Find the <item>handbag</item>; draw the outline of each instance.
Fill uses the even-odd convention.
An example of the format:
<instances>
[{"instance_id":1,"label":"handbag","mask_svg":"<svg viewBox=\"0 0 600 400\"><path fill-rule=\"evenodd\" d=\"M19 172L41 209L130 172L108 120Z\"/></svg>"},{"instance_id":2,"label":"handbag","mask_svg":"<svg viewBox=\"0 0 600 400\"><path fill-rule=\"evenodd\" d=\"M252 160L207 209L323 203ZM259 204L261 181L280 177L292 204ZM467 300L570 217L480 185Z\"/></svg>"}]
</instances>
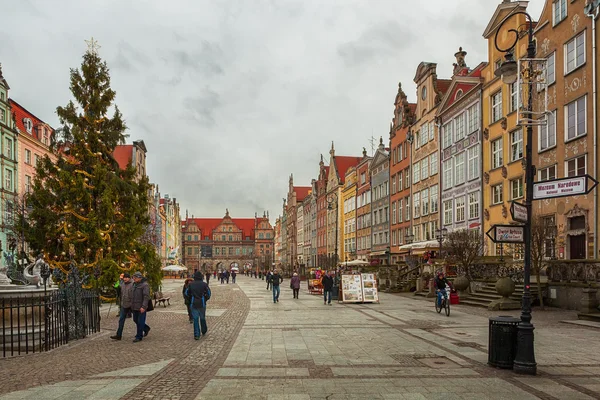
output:
<instances>
[{"instance_id":1,"label":"handbag","mask_svg":"<svg viewBox=\"0 0 600 400\"><path fill-rule=\"evenodd\" d=\"M149 299L148 304L146 311L147 312L153 311L154 309L154 304L152 299Z\"/></svg>"}]
</instances>

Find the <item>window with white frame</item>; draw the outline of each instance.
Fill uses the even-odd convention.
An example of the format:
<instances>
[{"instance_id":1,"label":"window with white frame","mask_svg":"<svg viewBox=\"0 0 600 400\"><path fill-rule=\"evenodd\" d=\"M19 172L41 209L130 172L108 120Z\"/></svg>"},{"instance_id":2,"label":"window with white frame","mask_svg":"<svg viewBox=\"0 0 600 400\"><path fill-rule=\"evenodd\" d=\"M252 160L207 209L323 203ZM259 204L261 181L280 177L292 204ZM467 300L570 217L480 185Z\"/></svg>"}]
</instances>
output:
<instances>
[{"instance_id":1,"label":"window with white frame","mask_svg":"<svg viewBox=\"0 0 600 400\"><path fill-rule=\"evenodd\" d=\"M510 133L511 145L511 162L523 158L523 131L520 129Z\"/></svg>"},{"instance_id":2,"label":"window with white frame","mask_svg":"<svg viewBox=\"0 0 600 400\"><path fill-rule=\"evenodd\" d=\"M429 213L429 189L425 189L421 191L422 214L422 216L428 215Z\"/></svg>"},{"instance_id":3,"label":"window with white frame","mask_svg":"<svg viewBox=\"0 0 600 400\"><path fill-rule=\"evenodd\" d=\"M31 176L27 175L25 177L25 191L26 193L30 193L32 186L31 187L32 180Z\"/></svg>"},{"instance_id":4,"label":"window with white frame","mask_svg":"<svg viewBox=\"0 0 600 400\"><path fill-rule=\"evenodd\" d=\"M465 115L466 114L462 113L456 117L455 120L455 141L457 142L465 137Z\"/></svg>"},{"instance_id":5,"label":"window with white frame","mask_svg":"<svg viewBox=\"0 0 600 400\"><path fill-rule=\"evenodd\" d=\"M414 140L415 148L418 149L421 147L420 140L421 142L420 136L420 132L421 131L417 130L414 135Z\"/></svg>"},{"instance_id":6,"label":"window with white frame","mask_svg":"<svg viewBox=\"0 0 600 400\"><path fill-rule=\"evenodd\" d=\"M454 185L459 185L465 182L465 152L463 151L455 156L454 160L455 178Z\"/></svg>"},{"instance_id":7,"label":"window with white frame","mask_svg":"<svg viewBox=\"0 0 600 400\"><path fill-rule=\"evenodd\" d=\"M497 121L501 119L503 115L502 108L502 91L499 91L491 95L492 118L491 121L492 123Z\"/></svg>"},{"instance_id":8,"label":"window with white frame","mask_svg":"<svg viewBox=\"0 0 600 400\"><path fill-rule=\"evenodd\" d=\"M519 94L518 86L518 82L515 82L509 85L510 92L510 95L509 112L512 112L517 111L522 104L522 98L520 92Z\"/></svg>"},{"instance_id":9,"label":"window with white frame","mask_svg":"<svg viewBox=\"0 0 600 400\"><path fill-rule=\"evenodd\" d=\"M519 179L512 180L510 181L511 191L511 200L513 200L518 199L523 197L523 178L517 178Z\"/></svg>"},{"instance_id":10,"label":"window with white frame","mask_svg":"<svg viewBox=\"0 0 600 400\"><path fill-rule=\"evenodd\" d=\"M556 25L567 17L567 0L554 0L553 5L553 25Z\"/></svg>"},{"instance_id":11,"label":"window with white frame","mask_svg":"<svg viewBox=\"0 0 600 400\"><path fill-rule=\"evenodd\" d=\"M475 104L470 107L469 107L467 111L468 119L467 134L473 133L479 129L479 109L478 104Z\"/></svg>"},{"instance_id":12,"label":"window with white frame","mask_svg":"<svg viewBox=\"0 0 600 400\"><path fill-rule=\"evenodd\" d=\"M468 167L467 166L468 175L466 179L471 180L479 177L480 166L479 165L479 146L475 145L467 149L467 161Z\"/></svg>"},{"instance_id":13,"label":"window with white frame","mask_svg":"<svg viewBox=\"0 0 600 400\"><path fill-rule=\"evenodd\" d=\"M393 175L395 176L392 176L392 192L390 193L395 194L396 192L397 176L398 175Z\"/></svg>"},{"instance_id":14,"label":"window with white frame","mask_svg":"<svg viewBox=\"0 0 600 400\"><path fill-rule=\"evenodd\" d=\"M402 191L403 189L403 171L400 171L397 175L397 188L398 192Z\"/></svg>"},{"instance_id":15,"label":"window with white frame","mask_svg":"<svg viewBox=\"0 0 600 400\"><path fill-rule=\"evenodd\" d=\"M397 222L397 214L396 216L397 211L396 206L396 202L393 202L392 205L392 224L396 224Z\"/></svg>"},{"instance_id":16,"label":"window with white frame","mask_svg":"<svg viewBox=\"0 0 600 400\"><path fill-rule=\"evenodd\" d=\"M503 138L499 138L491 143L492 155L492 168L498 168L502 166L503 164Z\"/></svg>"},{"instance_id":17,"label":"window with white frame","mask_svg":"<svg viewBox=\"0 0 600 400\"><path fill-rule=\"evenodd\" d=\"M464 196L460 196L455 199L456 217L456 222L463 222L465 219L465 198Z\"/></svg>"},{"instance_id":18,"label":"window with white frame","mask_svg":"<svg viewBox=\"0 0 600 400\"><path fill-rule=\"evenodd\" d=\"M420 139L421 137L421 146L422 146L426 145L429 139L428 128L428 124L426 123L422 125L420 129L421 134Z\"/></svg>"},{"instance_id":19,"label":"window with white frame","mask_svg":"<svg viewBox=\"0 0 600 400\"><path fill-rule=\"evenodd\" d=\"M434 132L435 125L434 121L431 121L429 124L429 141L434 140L435 136L435 130Z\"/></svg>"},{"instance_id":20,"label":"window with white frame","mask_svg":"<svg viewBox=\"0 0 600 400\"><path fill-rule=\"evenodd\" d=\"M406 212L406 216L405 220L407 221L410 220L411 216L411 201L410 196L407 196L405 200L405 204L406 206L405 208Z\"/></svg>"},{"instance_id":21,"label":"window with white frame","mask_svg":"<svg viewBox=\"0 0 600 400\"><path fill-rule=\"evenodd\" d=\"M442 138L443 143L442 144L444 149L449 147L452 145L453 139L453 125L451 121L443 126L443 140Z\"/></svg>"},{"instance_id":22,"label":"window with white frame","mask_svg":"<svg viewBox=\"0 0 600 400\"><path fill-rule=\"evenodd\" d=\"M565 161L565 170L567 173L567 177L581 176L586 174L586 154L578 157Z\"/></svg>"},{"instance_id":23,"label":"window with white frame","mask_svg":"<svg viewBox=\"0 0 600 400\"><path fill-rule=\"evenodd\" d=\"M556 171L556 165L553 165L539 170L539 181L543 181L556 179L557 176Z\"/></svg>"},{"instance_id":24,"label":"window with white frame","mask_svg":"<svg viewBox=\"0 0 600 400\"><path fill-rule=\"evenodd\" d=\"M421 208L420 199L420 192L418 192L413 194L413 201L414 207L413 218L419 218L420 216L420 206Z\"/></svg>"},{"instance_id":25,"label":"window with white frame","mask_svg":"<svg viewBox=\"0 0 600 400\"><path fill-rule=\"evenodd\" d=\"M5 151L4 153L7 158L12 159L13 155L13 141L10 139L6 138L5 141Z\"/></svg>"},{"instance_id":26,"label":"window with white frame","mask_svg":"<svg viewBox=\"0 0 600 400\"><path fill-rule=\"evenodd\" d=\"M432 176L438 173L438 152L436 151L429 156L430 166L430 176Z\"/></svg>"},{"instance_id":27,"label":"window with white frame","mask_svg":"<svg viewBox=\"0 0 600 400\"><path fill-rule=\"evenodd\" d=\"M404 186L405 188L409 188L410 186L410 168L406 168L404 174L405 182Z\"/></svg>"},{"instance_id":28,"label":"window with white frame","mask_svg":"<svg viewBox=\"0 0 600 400\"><path fill-rule=\"evenodd\" d=\"M420 161L413 163L413 184L419 182L420 180L420 165L421 165Z\"/></svg>"},{"instance_id":29,"label":"window with white frame","mask_svg":"<svg viewBox=\"0 0 600 400\"><path fill-rule=\"evenodd\" d=\"M499 204L503 202L503 187L502 183L497 185L493 185L491 188L492 194L492 204Z\"/></svg>"},{"instance_id":30,"label":"window with white frame","mask_svg":"<svg viewBox=\"0 0 600 400\"><path fill-rule=\"evenodd\" d=\"M452 224L453 220L452 200L447 200L443 202L444 225L448 225Z\"/></svg>"},{"instance_id":31,"label":"window with white frame","mask_svg":"<svg viewBox=\"0 0 600 400\"><path fill-rule=\"evenodd\" d=\"M25 149L25 163L30 165L31 163L31 151L29 149Z\"/></svg>"},{"instance_id":32,"label":"window with white frame","mask_svg":"<svg viewBox=\"0 0 600 400\"><path fill-rule=\"evenodd\" d=\"M546 76L546 80L548 85L554 84L556 79L555 74L555 58L556 52L554 52L547 58L546 71L547 75Z\"/></svg>"},{"instance_id":33,"label":"window with white frame","mask_svg":"<svg viewBox=\"0 0 600 400\"><path fill-rule=\"evenodd\" d=\"M4 189L8 191L12 191L13 187L13 171L9 169L5 169L5 176Z\"/></svg>"},{"instance_id":34,"label":"window with white frame","mask_svg":"<svg viewBox=\"0 0 600 400\"><path fill-rule=\"evenodd\" d=\"M435 185L430 188L430 197L431 209L431 213L435 213L438 212L438 185Z\"/></svg>"},{"instance_id":35,"label":"window with white frame","mask_svg":"<svg viewBox=\"0 0 600 400\"><path fill-rule=\"evenodd\" d=\"M421 180L427 179L429 176L429 159L430 158L426 157L421 160Z\"/></svg>"},{"instance_id":36,"label":"window with white frame","mask_svg":"<svg viewBox=\"0 0 600 400\"><path fill-rule=\"evenodd\" d=\"M421 241L420 225L415 225L413 226L414 234L414 241L416 242Z\"/></svg>"},{"instance_id":37,"label":"window with white frame","mask_svg":"<svg viewBox=\"0 0 600 400\"><path fill-rule=\"evenodd\" d=\"M565 75L571 72L580 66L584 64L586 60L585 47L585 31L580 34L564 45L565 61Z\"/></svg>"},{"instance_id":38,"label":"window with white frame","mask_svg":"<svg viewBox=\"0 0 600 400\"><path fill-rule=\"evenodd\" d=\"M546 124L539 125L539 150L542 151L555 146L556 144L556 110L547 114L547 119Z\"/></svg>"},{"instance_id":39,"label":"window with white frame","mask_svg":"<svg viewBox=\"0 0 600 400\"><path fill-rule=\"evenodd\" d=\"M565 141L570 140L583 135L586 133L586 96L584 96L570 103L565 106L565 112L566 116L565 121L566 126L565 129Z\"/></svg>"},{"instance_id":40,"label":"window with white frame","mask_svg":"<svg viewBox=\"0 0 600 400\"><path fill-rule=\"evenodd\" d=\"M399 223L403 222L403 199L399 199L397 203L398 203L398 221Z\"/></svg>"},{"instance_id":41,"label":"window with white frame","mask_svg":"<svg viewBox=\"0 0 600 400\"><path fill-rule=\"evenodd\" d=\"M443 189L447 189L452 187L452 178L453 174L452 167L452 159L449 159L443 162Z\"/></svg>"},{"instance_id":42,"label":"window with white frame","mask_svg":"<svg viewBox=\"0 0 600 400\"><path fill-rule=\"evenodd\" d=\"M479 218L479 192L473 192L468 194L469 219L474 219Z\"/></svg>"}]
</instances>

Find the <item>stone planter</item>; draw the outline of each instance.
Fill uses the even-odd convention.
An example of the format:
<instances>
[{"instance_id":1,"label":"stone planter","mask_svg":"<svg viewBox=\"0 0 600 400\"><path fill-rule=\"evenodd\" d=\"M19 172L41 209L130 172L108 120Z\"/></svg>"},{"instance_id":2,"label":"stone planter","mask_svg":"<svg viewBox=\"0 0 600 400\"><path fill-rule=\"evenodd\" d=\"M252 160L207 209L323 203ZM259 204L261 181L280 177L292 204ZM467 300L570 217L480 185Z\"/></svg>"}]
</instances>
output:
<instances>
[{"instance_id":1,"label":"stone planter","mask_svg":"<svg viewBox=\"0 0 600 400\"><path fill-rule=\"evenodd\" d=\"M595 314L599 313L598 308L599 304L597 296L598 289L594 288L583 288L582 291L581 302L581 306L579 314Z\"/></svg>"},{"instance_id":2,"label":"stone planter","mask_svg":"<svg viewBox=\"0 0 600 400\"><path fill-rule=\"evenodd\" d=\"M469 295L467 289L469 288L470 284L469 279L465 276L458 276L455 280L454 278L453 284L454 288L459 292L459 297L462 298L466 297Z\"/></svg>"},{"instance_id":3,"label":"stone planter","mask_svg":"<svg viewBox=\"0 0 600 400\"><path fill-rule=\"evenodd\" d=\"M521 304L517 301L513 300L509 297L515 292L515 284L510 277L503 277L498 279L495 286L498 294L502 296L502 298L493 301L489 304L488 309L491 310L506 310L521 309Z\"/></svg>"}]
</instances>

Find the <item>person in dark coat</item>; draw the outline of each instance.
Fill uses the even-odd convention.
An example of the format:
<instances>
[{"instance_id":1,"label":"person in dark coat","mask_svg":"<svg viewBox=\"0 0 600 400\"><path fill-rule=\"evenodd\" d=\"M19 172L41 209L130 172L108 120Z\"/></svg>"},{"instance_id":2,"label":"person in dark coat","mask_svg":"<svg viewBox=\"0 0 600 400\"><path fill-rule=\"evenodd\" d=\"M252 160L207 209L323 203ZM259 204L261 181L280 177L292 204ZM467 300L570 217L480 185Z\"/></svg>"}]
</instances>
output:
<instances>
[{"instance_id":1,"label":"person in dark coat","mask_svg":"<svg viewBox=\"0 0 600 400\"><path fill-rule=\"evenodd\" d=\"M293 298L298 299L299 292L300 286L300 278L297 273L294 272L292 278L291 277L290 287L292 288L293 292Z\"/></svg>"},{"instance_id":2,"label":"person in dark coat","mask_svg":"<svg viewBox=\"0 0 600 400\"><path fill-rule=\"evenodd\" d=\"M120 286L121 292L120 290L119 304L120 308L118 329L117 330L116 335L110 336L111 339L116 340L121 340L125 321L128 316L131 312L132 301L133 287L133 282L131 282L131 277L129 273L123 273L122 276Z\"/></svg>"},{"instance_id":3,"label":"person in dark coat","mask_svg":"<svg viewBox=\"0 0 600 400\"><path fill-rule=\"evenodd\" d=\"M207 300L210 299L211 293L209 286L203 280L203 274L197 271L194 275L194 280L188 287L187 293L190 298L194 329L194 339L199 340L201 335L206 335L208 330L206 320L206 310Z\"/></svg>"},{"instance_id":4,"label":"person in dark coat","mask_svg":"<svg viewBox=\"0 0 600 400\"><path fill-rule=\"evenodd\" d=\"M225 273L226 280L227 284L229 284L230 272L227 270Z\"/></svg>"},{"instance_id":5,"label":"person in dark coat","mask_svg":"<svg viewBox=\"0 0 600 400\"><path fill-rule=\"evenodd\" d=\"M210 272L206 272L205 277L206 275L206 282L208 286L211 277L211 273Z\"/></svg>"},{"instance_id":6,"label":"person in dark coat","mask_svg":"<svg viewBox=\"0 0 600 400\"><path fill-rule=\"evenodd\" d=\"M191 309L191 299L187 294L187 290L191 282L193 282L193 279L189 278L187 278L184 283L184 285L182 291L183 296L187 311L190 324L194 321L193 320Z\"/></svg>"},{"instance_id":7,"label":"person in dark coat","mask_svg":"<svg viewBox=\"0 0 600 400\"><path fill-rule=\"evenodd\" d=\"M277 270L275 270L271 276L271 282L273 294L273 299L274 303L278 303L279 301L280 289L280 284L283 280L283 278L279 274Z\"/></svg>"},{"instance_id":8,"label":"person in dark coat","mask_svg":"<svg viewBox=\"0 0 600 400\"><path fill-rule=\"evenodd\" d=\"M142 341L143 338L147 336L151 328L146 323L146 319L147 315L146 311L148 308L148 302L151 301L150 296L150 289L146 279L139 271L138 271L133 274L133 279L134 281L131 305L133 316L133 320L137 326L137 331L136 336L133 342L136 343Z\"/></svg>"},{"instance_id":9,"label":"person in dark coat","mask_svg":"<svg viewBox=\"0 0 600 400\"><path fill-rule=\"evenodd\" d=\"M322 278L323 291L324 297L324 305L328 304L331 305L332 291L334 283L334 281L330 271L327 271Z\"/></svg>"}]
</instances>

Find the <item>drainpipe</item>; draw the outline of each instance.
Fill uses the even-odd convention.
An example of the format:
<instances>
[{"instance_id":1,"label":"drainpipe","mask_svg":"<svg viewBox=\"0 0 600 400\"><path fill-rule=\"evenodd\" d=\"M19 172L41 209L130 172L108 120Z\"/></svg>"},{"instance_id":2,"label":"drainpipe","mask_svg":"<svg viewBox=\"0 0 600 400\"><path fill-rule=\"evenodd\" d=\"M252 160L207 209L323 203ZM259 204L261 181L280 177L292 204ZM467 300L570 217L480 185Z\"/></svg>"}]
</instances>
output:
<instances>
[{"instance_id":1,"label":"drainpipe","mask_svg":"<svg viewBox=\"0 0 600 400\"><path fill-rule=\"evenodd\" d=\"M593 156L593 160L594 172L597 172L597 136L598 132L597 109L597 59L596 36L596 21L600 12L600 2L596 1L595 0L594 5L590 2L584 9L585 14L592 19L592 67L593 107L593 147L594 151ZM594 215L594 229L598 229L598 188L594 192L594 206L595 210ZM594 235L594 258L598 258L598 235Z\"/></svg>"}]
</instances>

